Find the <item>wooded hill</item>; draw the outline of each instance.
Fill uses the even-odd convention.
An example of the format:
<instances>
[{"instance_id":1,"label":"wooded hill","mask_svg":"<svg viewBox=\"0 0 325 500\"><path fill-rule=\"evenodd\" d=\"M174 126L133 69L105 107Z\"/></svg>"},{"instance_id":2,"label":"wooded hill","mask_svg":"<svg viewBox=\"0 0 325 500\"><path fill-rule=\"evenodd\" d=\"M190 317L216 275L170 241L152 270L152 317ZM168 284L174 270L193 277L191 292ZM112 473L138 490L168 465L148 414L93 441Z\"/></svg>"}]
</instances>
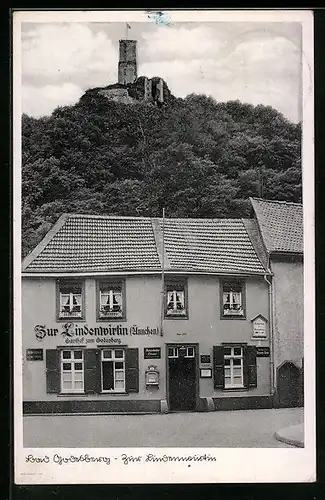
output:
<instances>
[{"instance_id":1,"label":"wooded hill","mask_svg":"<svg viewBox=\"0 0 325 500\"><path fill-rule=\"evenodd\" d=\"M301 126L291 123L272 107L245 105L237 101L220 103L204 95L191 95L183 99L170 98L169 104L160 108L141 102L130 105L110 101L93 89L86 92L76 105L56 108L51 116L37 119L22 115L22 227L23 255L27 254L40 240L63 212L142 216L161 216L165 206L167 217L246 217L250 215L249 196L261 196L265 198L301 202Z\"/></svg>"}]
</instances>

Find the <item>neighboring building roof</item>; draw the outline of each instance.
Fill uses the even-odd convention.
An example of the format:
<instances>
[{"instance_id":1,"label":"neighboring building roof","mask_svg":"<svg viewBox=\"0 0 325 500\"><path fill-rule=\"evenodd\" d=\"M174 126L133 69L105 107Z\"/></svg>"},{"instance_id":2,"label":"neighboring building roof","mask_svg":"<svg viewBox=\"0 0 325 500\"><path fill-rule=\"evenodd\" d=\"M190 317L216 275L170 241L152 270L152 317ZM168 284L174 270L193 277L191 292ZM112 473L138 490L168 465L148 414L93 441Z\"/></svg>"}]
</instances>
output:
<instances>
[{"instance_id":1,"label":"neighboring building roof","mask_svg":"<svg viewBox=\"0 0 325 500\"><path fill-rule=\"evenodd\" d=\"M162 271L162 219L130 217L100 216L72 214L64 214L57 222L43 240L23 261L23 271L27 273L109 272L122 271L130 272L153 271ZM241 274L264 274L265 270L256 253L242 219L165 219L164 231L165 265L166 271L172 271Z\"/></svg>"},{"instance_id":2,"label":"neighboring building roof","mask_svg":"<svg viewBox=\"0 0 325 500\"><path fill-rule=\"evenodd\" d=\"M302 204L282 201L272 201L255 198L250 198L258 223L265 246L268 252L303 253L303 209Z\"/></svg>"},{"instance_id":3,"label":"neighboring building roof","mask_svg":"<svg viewBox=\"0 0 325 500\"><path fill-rule=\"evenodd\" d=\"M185 269L191 271L201 271L227 273L260 273L265 271L257 256L249 237L242 219L165 219L165 247L171 269Z\"/></svg>"}]
</instances>

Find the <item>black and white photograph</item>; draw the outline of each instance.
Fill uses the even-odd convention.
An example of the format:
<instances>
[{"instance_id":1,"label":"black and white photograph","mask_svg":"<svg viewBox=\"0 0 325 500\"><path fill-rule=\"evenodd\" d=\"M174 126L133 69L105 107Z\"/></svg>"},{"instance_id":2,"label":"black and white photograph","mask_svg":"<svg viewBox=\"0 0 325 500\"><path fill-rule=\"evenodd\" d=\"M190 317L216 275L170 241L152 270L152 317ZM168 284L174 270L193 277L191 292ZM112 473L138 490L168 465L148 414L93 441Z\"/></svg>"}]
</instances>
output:
<instances>
[{"instance_id":1,"label":"black and white photograph","mask_svg":"<svg viewBox=\"0 0 325 500\"><path fill-rule=\"evenodd\" d=\"M14 184L14 302L15 482L19 484L92 483L315 482L315 390L313 78L313 14L307 10L266 11L19 11L14 13L13 34Z\"/></svg>"}]
</instances>

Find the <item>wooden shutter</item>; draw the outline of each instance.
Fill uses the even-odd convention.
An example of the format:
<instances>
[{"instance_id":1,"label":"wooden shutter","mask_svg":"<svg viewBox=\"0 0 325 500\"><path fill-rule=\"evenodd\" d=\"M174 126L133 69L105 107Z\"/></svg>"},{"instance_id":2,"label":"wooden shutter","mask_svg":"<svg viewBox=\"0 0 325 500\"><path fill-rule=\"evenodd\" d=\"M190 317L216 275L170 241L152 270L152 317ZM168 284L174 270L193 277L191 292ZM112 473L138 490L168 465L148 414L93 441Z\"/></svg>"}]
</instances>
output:
<instances>
[{"instance_id":1,"label":"wooden shutter","mask_svg":"<svg viewBox=\"0 0 325 500\"><path fill-rule=\"evenodd\" d=\"M224 388L224 351L223 346L213 346L213 366L214 384L214 388L217 389Z\"/></svg>"},{"instance_id":2,"label":"wooden shutter","mask_svg":"<svg viewBox=\"0 0 325 500\"><path fill-rule=\"evenodd\" d=\"M127 348L125 351L125 360L126 382L126 392L132 392L139 393L139 363L138 348Z\"/></svg>"},{"instance_id":3,"label":"wooden shutter","mask_svg":"<svg viewBox=\"0 0 325 500\"><path fill-rule=\"evenodd\" d=\"M54 349L47 349L46 352L46 393L60 393L60 350Z\"/></svg>"},{"instance_id":4,"label":"wooden shutter","mask_svg":"<svg viewBox=\"0 0 325 500\"><path fill-rule=\"evenodd\" d=\"M84 392L88 394L101 393L101 364L100 349L84 349Z\"/></svg>"},{"instance_id":5,"label":"wooden shutter","mask_svg":"<svg viewBox=\"0 0 325 500\"><path fill-rule=\"evenodd\" d=\"M257 387L257 376L256 353L256 346L246 346L244 349L244 384L246 388L253 387Z\"/></svg>"}]
</instances>

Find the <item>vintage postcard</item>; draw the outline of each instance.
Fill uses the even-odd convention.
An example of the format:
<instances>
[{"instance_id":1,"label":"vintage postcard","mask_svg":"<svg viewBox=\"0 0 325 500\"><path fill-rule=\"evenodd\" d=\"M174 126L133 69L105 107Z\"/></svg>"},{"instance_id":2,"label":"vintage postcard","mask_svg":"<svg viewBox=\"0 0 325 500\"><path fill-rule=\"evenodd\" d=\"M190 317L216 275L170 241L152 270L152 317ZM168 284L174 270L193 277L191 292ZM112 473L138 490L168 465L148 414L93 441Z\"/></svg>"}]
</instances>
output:
<instances>
[{"instance_id":1,"label":"vintage postcard","mask_svg":"<svg viewBox=\"0 0 325 500\"><path fill-rule=\"evenodd\" d=\"M314 280L313 15L308 10L232 11L35 11L13 12L14 206L14 386L15 483L22 484L250 483L315 482L315 313Z\"/></svg>"}]
</instances>

